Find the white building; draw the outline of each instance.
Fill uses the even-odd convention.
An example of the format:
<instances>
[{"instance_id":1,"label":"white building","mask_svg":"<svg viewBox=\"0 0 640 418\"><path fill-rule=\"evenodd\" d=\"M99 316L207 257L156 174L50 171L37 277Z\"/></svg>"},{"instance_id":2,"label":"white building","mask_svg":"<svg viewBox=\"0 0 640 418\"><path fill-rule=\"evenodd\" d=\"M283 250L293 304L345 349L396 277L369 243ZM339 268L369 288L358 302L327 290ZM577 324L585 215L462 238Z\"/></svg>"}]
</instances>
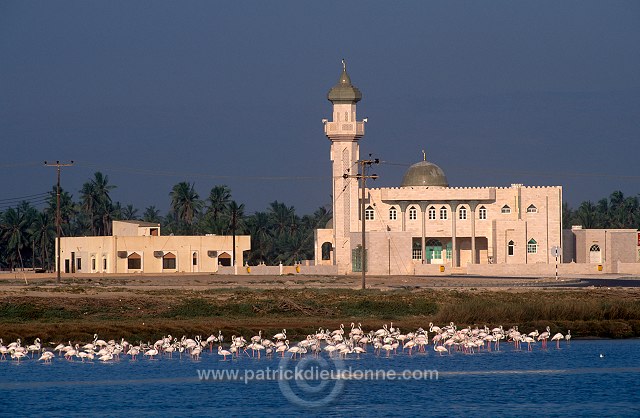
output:
<instances>
[{"instance_id":1,"label":"white building","mask_svg":"<svg viewBox=\"0 0 640 418\"><path fill-rule=\"evenodd\" d=\"M561 186L545 187L529 187L514 183L509 187L450 187L442 168L424 159L408 169L399 187L366 189L364 201L366 263L367 271L373 274L418 274L432 272L441 265L463 270L468 264L527 264L556 262L550 248L562 246L562 190ZM317 230L315 239L315 265L334 265L340 275L361 271L362 262L361 251L362 240L361 193L358 179L353 177L360 165L360 141L365 132L365 120L357 120L356 105L362 98L361 93L352 83L344 65L339 81L327 94L333 106L332 120L323 119L324 131L331 143L330 152L332 167L333 222L324 229Z\"/></svg>"}]
</instances>

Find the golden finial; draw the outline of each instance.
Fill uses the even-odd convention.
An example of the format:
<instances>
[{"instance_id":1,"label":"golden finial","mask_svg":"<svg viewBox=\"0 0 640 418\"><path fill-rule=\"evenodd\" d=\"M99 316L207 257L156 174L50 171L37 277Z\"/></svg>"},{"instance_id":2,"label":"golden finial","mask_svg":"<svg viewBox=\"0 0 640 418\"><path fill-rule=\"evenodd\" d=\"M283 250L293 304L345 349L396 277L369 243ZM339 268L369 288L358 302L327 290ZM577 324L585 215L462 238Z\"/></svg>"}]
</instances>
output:
<instances>
[{"instance_id":1,"label":"golden finial","mask_svg":"<svg viewBox=\"0 0 640 418\"><path fill-rule=\"evenodd\" d=\"M423 161L426 161L426 155L425 150L422 150L423 157Z\"/></svg>"},{"instance_id":2,"label":"golden finial","mask_svg":"<svg viewBox=\"0 0 640 418\"><path fill-rule=\"evenodd\" d=\"M342 59L343 71L346 71L346 62L344 58Z\"/></svg>"}]
</instances>

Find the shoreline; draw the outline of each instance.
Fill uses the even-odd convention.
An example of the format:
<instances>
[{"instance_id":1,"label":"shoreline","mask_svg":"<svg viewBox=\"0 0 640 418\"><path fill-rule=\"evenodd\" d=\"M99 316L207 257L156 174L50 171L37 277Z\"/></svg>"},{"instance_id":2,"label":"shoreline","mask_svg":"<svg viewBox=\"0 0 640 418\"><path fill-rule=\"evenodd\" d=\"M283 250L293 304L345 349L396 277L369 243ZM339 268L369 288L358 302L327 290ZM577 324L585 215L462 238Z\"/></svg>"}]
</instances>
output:
<instances>
[{"instance_id":1,"label":"shoreline","mask_svg":"<svg viewBox=\"0 0 640 418\"><path fill-rule=\"evenodd\" d=\"M506 278L373 276L368 279L369 287L363 291L359 289L361 277L352 276L224 276L195 275L97 277L88 275L63 278L61 285L55 285L55 276L31 278L28 285L19 279L0 277L0 338L30 340L40 337L44 341L74 340L87 341L96 333L106 339L150 340L164 335L187 336L217 334L220 329L224 335L255 335L260 329L267 334L286 328L291 331L292 338L300 338L320 327L337 328L342 322L347 329L351 322L362 323L365 329L376 329L391 322L405 330L428 329L430 321L439 326L453 322L461 328L465 326L519 326L524 333L550 326L553 333L570 331L575 339L596 338L640 338L640 288L611 287L562 288L553 278Z\"/></svg>"}]
</instances>

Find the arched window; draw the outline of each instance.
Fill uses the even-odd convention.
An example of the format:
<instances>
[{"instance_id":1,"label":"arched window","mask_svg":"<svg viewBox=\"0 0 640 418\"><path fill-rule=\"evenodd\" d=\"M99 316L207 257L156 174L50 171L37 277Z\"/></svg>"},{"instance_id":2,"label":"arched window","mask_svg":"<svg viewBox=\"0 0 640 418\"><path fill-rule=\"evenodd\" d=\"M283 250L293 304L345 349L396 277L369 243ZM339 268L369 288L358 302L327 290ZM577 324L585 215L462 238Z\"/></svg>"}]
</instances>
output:
<instances>
[{"instance_id":1,"label":"arched window","mask_svg":"<svg viewBox=\"0 0 640 418\"><path fill-rule=\"evenodd\" d=\"M365 220L374 220L374 209L370 206L368 206L365 210Z\"/></svg>"},{"instance_id":2,"label":"arched window","mask_svg":"<svg viewBox=\"0 0 640 418\"><path fill-rule=\"evenodd\" d=\"M163 269L168 269L172 270L176 269L176 256L172 253L171 252L167 252L163 257Z\"/></svg>"},{"instance_id":3,"label":"arched window","mask_svg":"<svg viewBox=\"0 0 640 418\"><path fill-rule=\"evenodd\" d=\"M218 257L218 264L222 266L231 266L231 255L230 255L226 252L222 252Z\"/></svg>"},{"instance_id":4,"label":"arched window","mask_svg":"<svg viewBox=\"0 0 640 418\"><path fill-rule=\"evenodd\" d=\"M330 242L324 242L322 245L321 250L322 256L322 260L330 260L331 258L332 243Z\"/></svg>"},{"instance_id":5,"label":"arched window","mask_svg":"<svg viewBox=\"0 0 640 418\"><path fill-rule=\"evenodd\" d=\"M389 220L397 220L397 211L395 207L391 207L389 210Z\"/></svg>"},{"instance_id":6,"label":"arched window","mask_svg":"<svg viewBox=\"0 0 640 418\"><path fill-rule=\"evenodd\" d=\"M459 219L462 220L466 220L467 218L467 211L466 207L461 207L459 210Z\"/></svg>"},{"instance_id":7,"label":"arched window","mask_svg":"<svg viewBox=\"0 0 640 418\"><path fill-rule=\"evenodd\" d=\"M531 204L531 205L527 207L527 213L537 213L538 211L537 207L535 205Z\"/></svg>"},{"instance_id":8,"label":"arched window","mask_svg":"<svg viewBox=\"0 0 640 418\"><path fill-rule=\"evenodd\" d=\"M479 209L478 214L480 220L486 220L487 218L487 209L483 206L482 205Z\"/></svg>"},{"instance_id":9,"label":"arched window","mask_svg":"<svg viewBox=\"0 0 640 418\"><path fill-rule=\"evenodd\" d=\"M416 220L417 218L417 210L416 208L412 206L409 210L409 220Z\"/></svg>"},{"instance_id":10,"label":"arched window","mask_svg":"<svg viewBox=\"0 0 640 418\"><path fill-rule=\"evenodd\" d=\"M198 256L197 252L193 252L192 257L192 262L193 266L197 266L198 264Z\"/></svg>"},{"instance_id":11,"label":"arched window","mask_svg":"<svg viewBox=\"0 0 640 418\"><path fill-rule=\"evenodd\" d=\"M511 209L508 205L504 205L501 210L501 213L504 214L509 214L511 213Z\"/></svg>"},{"instance_id":12,"label":"arched window","mask_svg":"<svg viewBox=\"0 0 640 418\"><path fill-rule=\"evenodd\" d=\"M127 268L133 270L140 270L141 268L141 256L138 254L134 252L127 257Z\"/></svg>"},{"instance_id":13,"label":"arched window","mask_svg":"<svg viewBox=\"0 0 640 418\"><path fill-rule=\"evenodd\" d=\"M512 240L508 242L508 256L513 256L514 254L514 250L515 244Z\"/></svg>"},{"instance_id":14,"label":"arched window","mask_svg":"<svg viewBox=\"0 0 640 418\"><path fill-rule=\"evenodd\" d=\"M527 244L527 253L529 254L533 254L537 253L538 245L535 239L534 240L533 238L529 240Z\"/></svg>"},{"instance_id":15,"label":"arched window","mask_svg":"<svg viewBox=\"0 0 640 418\"><path fill-rule=\"evenodd\" d=\"M593 244L590 248L589 258L589 262L592 263L601 263L602 260L600 248L598 244Z\"/></svg>"},{"instance_id":16,"label":"arched window","mask_svg":"<svg viewBox=\"0 0 640 418\"><path fill-rule=\"evenodd\" d=\"M428 209L428 219L431 220L435 220L436 218L436 210L433 206Z\"/></svg>"},{"instance_id":17,"label":"arched window","mask_svg":"<svg viewBox=\"0 0 640 418\"><path fill-rule=\"evenodd\" d=\"M447 219L447 208L443 206L440 209L440 219L445 220Z\"/></svg>"}]
</instances>

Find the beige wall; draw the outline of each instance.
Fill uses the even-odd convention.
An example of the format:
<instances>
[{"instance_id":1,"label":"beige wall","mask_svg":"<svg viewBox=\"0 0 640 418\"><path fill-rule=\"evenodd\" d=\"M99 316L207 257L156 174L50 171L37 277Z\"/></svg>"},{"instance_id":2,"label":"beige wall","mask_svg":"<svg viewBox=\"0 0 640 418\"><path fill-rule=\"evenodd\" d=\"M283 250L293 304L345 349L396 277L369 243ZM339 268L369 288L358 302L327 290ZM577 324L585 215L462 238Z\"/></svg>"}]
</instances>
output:
<instances>
[{"instance_id":1,"label":"beige wall","mask_svg":"<svg viewBox=\"0 0 640 418\"><path fill-rule=\"evenodd\" d=\"M574 238L575 242L575 259L577 263L588 263L592 262L604 264L629 263L634 263L638 262L637 230L629 229L573 229L570 231L566 231L568 236ZM589 251L595 244L600 248L600 254Z\"/></svg>"},{"instance_id":2,"label":"beige wall","mask_svg":"<svg viewBox=\"0 0 640 418\"><path fill-rule=\"evenodd\" d=\"M218 270L218 254L225 252L232 256L233 250L232 237L228 236L109 236L105 237L70 237L61 239L61 268L65 272L65 260L71 260L72 252L76 261L79 257L81 261L81 270L75 269L79 273L103 272L108 273L126 273L137 272L152 273L175 272L214 272ZM250 250L250 236L236 236L236 254L239 266L244 263L243 252ZM128 269L128 258L134 252L141 256L141 270ZM170 253L176 255L176 269L163 269L163 255ZM93 270L92 258L96 258L96 266ZM196 254L197 264L193 264L193 254ZM107 260L107 269L104 268L103 260ZM209 252L216 252L213 257Z\"/></svg>"}]
</instances>

